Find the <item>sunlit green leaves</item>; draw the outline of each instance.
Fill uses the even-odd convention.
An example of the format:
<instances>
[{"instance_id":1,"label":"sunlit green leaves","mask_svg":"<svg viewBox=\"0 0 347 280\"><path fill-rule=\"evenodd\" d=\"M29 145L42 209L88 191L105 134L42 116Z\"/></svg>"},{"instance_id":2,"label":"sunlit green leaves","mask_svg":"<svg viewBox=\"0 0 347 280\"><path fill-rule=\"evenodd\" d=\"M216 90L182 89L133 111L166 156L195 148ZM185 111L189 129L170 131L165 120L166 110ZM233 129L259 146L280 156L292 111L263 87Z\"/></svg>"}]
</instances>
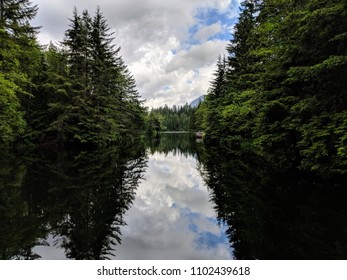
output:
<instances>
[{"instance_id":1,"label":"sunlit green leaves","mask_svg":"<svg viewBox=\"0 0 347 280\"><path fill-rule=\"evenodd\" d=\"M229 52L227 74L225 81L218 87L225 92L220 98L217 94L207 96L204 107L199 113L204 113L206 139L213 139L217 142L227 144L247 143L248 147L254 147L257 153L261 154L278 163L282 166L293 167L325 174L346 173L346 145L347 131L346 127L347 93L347 62L346 35L347 21L346 4L343 0L325 1L287 1L273 0L263 2L259 11L253 19L254 24L242 26L251 18L250 1L245 1L234 36L231 41L232 45L227 48Z\"/></svg>"},{"instance_id":2,"label":"sunlit green leaves","mask_svg":"<svg viewBox=\"0 0 347 280\"><path fill-rule=\"evenodd\" d=\"M16 137L20 135L24 132L25 123L22 112L20 112L20 106L19 101L16 95L16 91L17 87L14 83L6 79L2 73L0 73L0 143L4 144L8 144L14 141Z\"/></svg>"}]
</instances>

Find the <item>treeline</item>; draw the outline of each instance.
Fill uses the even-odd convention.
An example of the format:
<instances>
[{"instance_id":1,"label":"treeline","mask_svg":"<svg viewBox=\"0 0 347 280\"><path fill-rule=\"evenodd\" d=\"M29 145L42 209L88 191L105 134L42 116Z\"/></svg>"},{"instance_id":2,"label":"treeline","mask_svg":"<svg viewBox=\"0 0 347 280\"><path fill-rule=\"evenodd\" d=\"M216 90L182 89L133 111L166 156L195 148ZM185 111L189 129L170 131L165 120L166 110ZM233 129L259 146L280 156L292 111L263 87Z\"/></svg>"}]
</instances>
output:
<instances>
[{"instance_id":1,"label":"treeline","mask_svg":"<svg viewBox=\"0 0 347 280\"><path fill-rule=\"evenodd\" d=\"M39 29L31 26L29 22L35 17L38 7L27 0L2 0L0 4L0 115L0 144L6 146L12 146L16 143L33 143L43 145L50 143L65 145L70 144L88 144L102 146L112 143L128 142L134 140L144 128L144 121L145 111L136 88L135 81L129 72L119 53L120 49L113 44L113 36L103 15L98 8L93 17L85 10L81 15L75 9L68 29L62 43L58 46L51 44L46 47L40 46L36 39Z\"/></svg>"},{"instance_id":2,"label":"treeline","mask_svg":"<svg viewBox=\"0 0 347 280\"><path fill-rule=\"evenodd\" d=\"M157 108L153 108L148 114L146 123L147 125L147 134L151 135L157 133L161 131L189 131L195 128L194 114L196 109L192 107L187 104L183 106L178 106L174 105L171 109L166 104L162 107Z\"/></svg>"},{"instance_id":3,"label":"treeline","mask_svg":"<svg viewBox=\"0 0 347 280\"><path fill-rule=\"evenodd\" d=\"M305 0L301 1L289 0L242 1L241 12L233 36L228 45L226 57L219 57L215 74L210 90L205 102L201 104L196 114L197 123L206 133L206 144L222 144L225 148L251 150L272 160L280 167L292 167L324 174L346 174L347 166L347 78L347 2L343 0Z\"/></svg>"}]
</instances>

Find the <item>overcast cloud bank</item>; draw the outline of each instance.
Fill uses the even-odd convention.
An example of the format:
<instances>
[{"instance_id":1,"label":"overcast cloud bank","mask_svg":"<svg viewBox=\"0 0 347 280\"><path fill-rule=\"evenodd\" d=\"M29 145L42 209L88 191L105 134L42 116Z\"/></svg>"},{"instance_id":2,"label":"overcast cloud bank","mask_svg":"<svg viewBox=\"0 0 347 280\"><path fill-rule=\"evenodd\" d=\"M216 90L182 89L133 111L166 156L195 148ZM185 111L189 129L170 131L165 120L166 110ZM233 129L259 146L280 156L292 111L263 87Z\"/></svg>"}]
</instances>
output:
<instances>
[{"instance_id":1,"label":"overcast cloud bank","mask_svg":"<svg viewBox=\"0 0 347 280\"><path fill-rule=\"evenodd\" d=\"M32 24L42 26L39 39L42 44L46 44L51 41L55 43L62 41L65 31L68 27L74 6L81 12L86 9L93 15L99 5L115 35L115 43L122 48L121 53L125 61L137 82L138 89L143 99L147 99L146 106L153 107L168 105L183 105L206 93L213 73L218 55L224 53L226 44L230 38L230 34L238 13L240 0L177 0L173 1L151 0L142 1L132 0L105 0L95 1L77 0L73 1L69 0L34 0L33 3L39 5L39 14Z\"/></svg>"}]
</instances>

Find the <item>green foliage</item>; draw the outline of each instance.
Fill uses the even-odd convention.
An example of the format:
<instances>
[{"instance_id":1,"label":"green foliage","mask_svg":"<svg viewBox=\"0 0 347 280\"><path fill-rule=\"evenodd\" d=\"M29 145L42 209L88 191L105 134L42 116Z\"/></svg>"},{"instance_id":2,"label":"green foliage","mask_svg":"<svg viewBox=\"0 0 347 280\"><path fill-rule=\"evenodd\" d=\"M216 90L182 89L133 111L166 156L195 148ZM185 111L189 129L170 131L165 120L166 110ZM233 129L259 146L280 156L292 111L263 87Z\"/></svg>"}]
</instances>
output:
<instances>
[{"instance_id":1,"label":"green foliage","mask_svg":"<svg viewBox=\"0 0 347 280\"><path fill-rule=\"evenodd\" d=\"M2 0L0 4L0 68L1 72L0 81L0 103L1 107L0 118L0 138L3 143L10 144L17 140L45 145L56 143L61 145L72 144L84 144L102 146L114 143L133 142L144 129L144 119L145 111L136 88L136 84L119 54L120 48L114 48L112 34L106 20L98 8L93 18L85 10L81 15L74 9L70 26L66 32L62 49L51 44L47 47L39 47L36 41L37 28L30 26L29 21L34 18L38 8L26 0Z\"/></svg>"},{"instance_id":2,"label":"green foliage","mask_svg":"<svg viewBox=\"0 0 347 280\"><path fill-rule=\"evenodd\" d=\"M147 118L147 131L156 131L157 134L160 131L189 131L195 129L194 119L192 120L194 113L196 109L191 107L187 103L183 106L178 106L174 105L171 109L166 105L163 107L155 108L150 111Z\"/></svg>"},{"instance_id":3,"label":"green foliage","mask_svg":"<svg viewBox=\"0 0 347 280\"><path fill-rule=\"evenodd\" d=\"M4 75L0 73L0 143L5 145L9 144L15 140L17 136L21 135L24 131L25 126L25 122L23 118L23 115L20 111L20 106L19 101L16 95L16 85L12 82L5 79Z\"/></svg>"},{"instance_id":4,"label":"green foliage","mask_svg":"<svg viewBox=\"0 0 347 280\"><path fill-rule=\"evenodd\" d=\"M192 117L192 123L194 127L197 131L203 130L208 125L207 122L207 113L208 107L206 106L207 102L205 101L206 102L201 102L196 109Z\"/></svg>"},{"instance_id":5,"label":"green foliage","mask_svg":"<svg viewBox=\"0 0 347 280\"><path fill-rule=\"evenodd\" d=\"M162 124L163 120L162 116L152 110L146 117L145 121L146 125L146 134L149 136L158 135L160 131L161 131L165 129Z\"/></svg>"},{"instance_id":6,"label":"green foliage","mask_svg":"<svg viewBox=\"0 0 347 280\"><path fill-rule=\"evenodd\" d=\"M206 133L206 143L221 143L230 147L251 147L258 153L275 160L281 165L326 174L346 173L346 130L347 56L347 21L346 4L343 0L325 1L288 1L271 0L260 3L256 1L244 1L233 38L227 48L228 54L226 65L218 58L216 74L205 102L197 111L200 120L200 124Z\"/></svg>"},{"instance_id":7,"label":"green foliage","mask_svg":"<svg viewBox=\"0 0 347 280\"><path fill-rule=\"evenodd\" d=\"M37 7L31 5L30 1L22 0L4 0L0 2L0 100L0 142L7 144L13 144L19 137L23 135L26 125L23 112L27 104L26 101L31 94L31 90L34 86L31 80L37 71L37 67L36 59L39 53L38 47L35 38L37 28L30 26L29 21L34 18L37 12Z\"/></svg>"},{"instance_id":8,"label":"green foliage","mask_svg":"<svg viewBox=\"0 0 347 280\"><path fill-rule=\"evenodd\" d=\"M109 28L99 8L92 19L86 10L80 16L75 8L70 27L66 32L64 43L66 47L67 73L67 78L71 86L67 88L66 97L49 104L50 108L54 111L57 116L49 125L47 131L54 133L60 142L70 142L102 145L129 140L133 141L143 128L143 120L144 110L138 94L134 80L129 73L122 59L119 55L119 48L114 50L112 34L108 34Z\"/></svg>"}]
</instances>

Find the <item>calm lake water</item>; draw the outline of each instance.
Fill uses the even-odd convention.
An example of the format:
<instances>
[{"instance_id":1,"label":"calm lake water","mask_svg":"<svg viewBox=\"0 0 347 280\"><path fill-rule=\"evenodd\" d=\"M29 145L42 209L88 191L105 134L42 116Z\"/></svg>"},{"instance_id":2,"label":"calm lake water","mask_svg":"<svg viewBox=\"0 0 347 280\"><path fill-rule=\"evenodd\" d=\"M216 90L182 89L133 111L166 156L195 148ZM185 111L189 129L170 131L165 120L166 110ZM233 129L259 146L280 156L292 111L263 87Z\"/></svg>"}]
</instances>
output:
<instances>
[{"instance_id":1,"label":"calm lake water","mask_svg":"<svg viewBox=\"0 0 347 280\"><path fill-rule=\"evenodd\" d=\"M159 138L153 139L147 144L130 147L112 148L90 152L45 151L25 158L3 151L0 160L0 257L4 259L225 259L347 259L347 193L346 178L313 178L303 173L287 169L283 171L253 154L242 152L228 152L215 148L206 148L188 134L164 134Z\"/></svg>"}]
</instances>

